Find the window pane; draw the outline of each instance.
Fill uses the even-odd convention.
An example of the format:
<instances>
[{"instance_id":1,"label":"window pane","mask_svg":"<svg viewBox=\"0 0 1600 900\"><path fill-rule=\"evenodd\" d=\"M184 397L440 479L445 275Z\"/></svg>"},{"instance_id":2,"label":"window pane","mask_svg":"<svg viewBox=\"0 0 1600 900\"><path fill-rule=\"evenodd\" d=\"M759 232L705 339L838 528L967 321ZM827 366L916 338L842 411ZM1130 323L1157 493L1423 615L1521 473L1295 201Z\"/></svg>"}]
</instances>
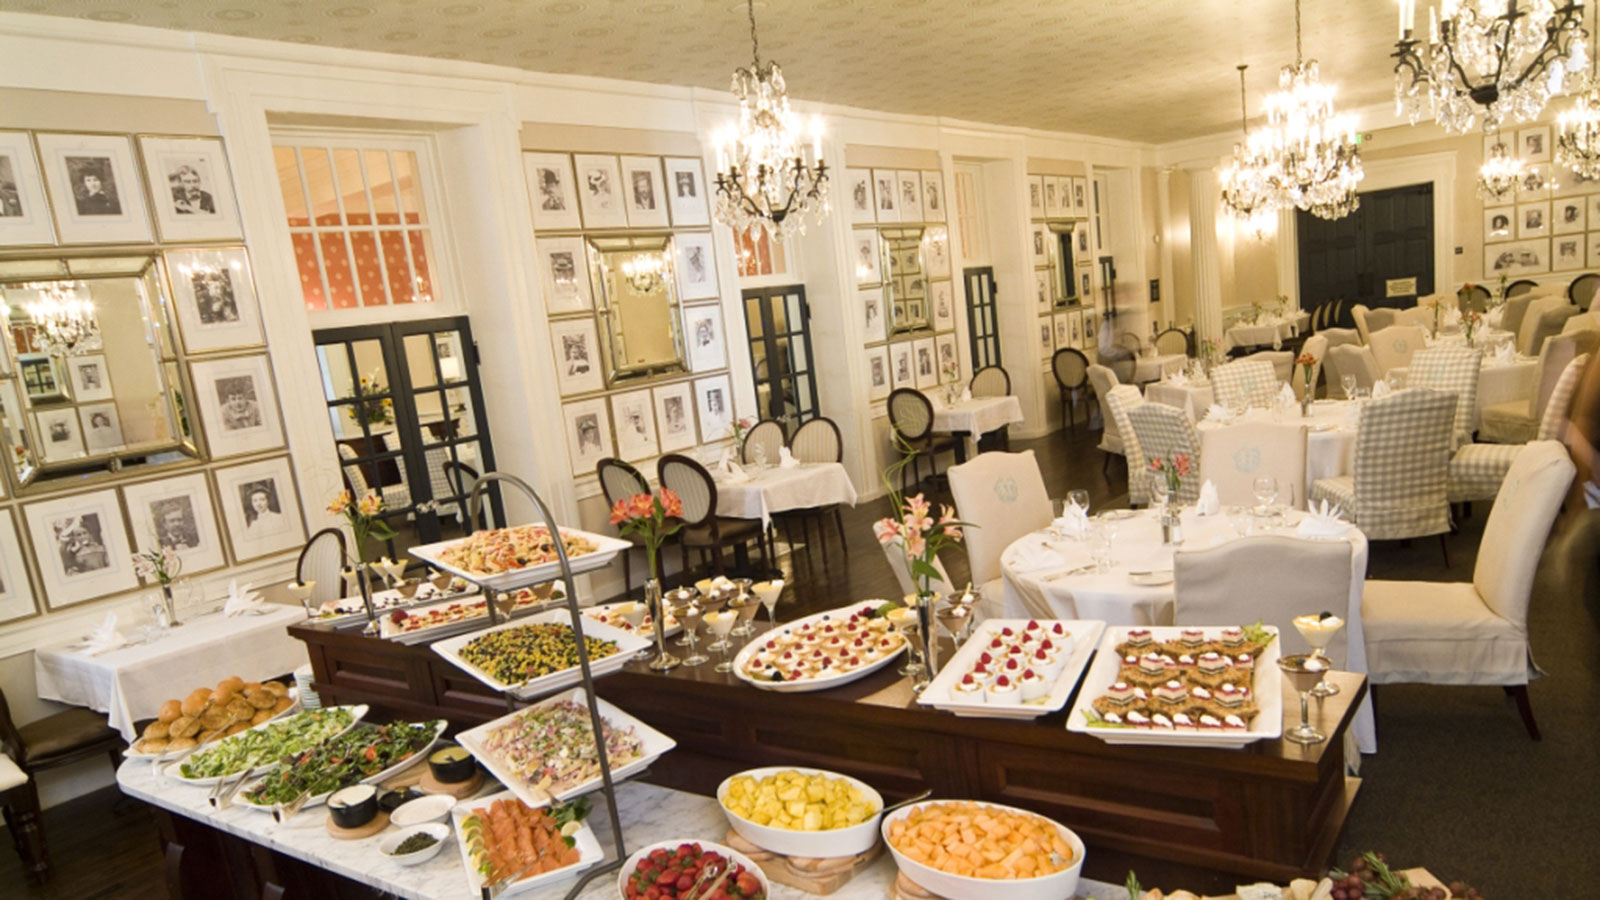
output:
<instances>
[{"instance_id":1,"label":"window pane","mask_svg":"<svg viewBox=\"0 0 1600 900\"><path fill-rule=\"evenodd\" d=\"M434 386L437 382L432 349L433 342L427 334L414 334L405 336L403 343L408 372L413 388L418 390Z\"/></svg>"},{"instance_id":2,"label":"window pane","mask_svg":"<svg viewBox=\"0 0 1600 900\"><path fill-rule=\"evenodd\" d=\"M326 149L307 147L301 149L304 176L309 189L311 207L315 223L319 225L339 225L341 220L329 156Z\"/></svg>"},{"instance_id":3,"label":"window pane","mask_svg":"<svg viewBox=\"0 0 1600 900\"><path fill-rule=\"evenodd\" d=\"M378 256L378 246L375 236L370 232L350 232L352 250L355 255L355 265L364 305L369 306L380 306L385 304L385 295L382 271Z\"/></svg>"},{"instance_id":4,"label":"window pane","mask_svg":"<svg viewBox=\"0 0 1600 900\"><path fill-rule=\"evenodd\" d=\"M461 351L461 337L457 331L435 333L436 352L442 377L446 383L456 383L465 379L464 357Z\"/></svg>"},{"instance_id":5,"label":"window pane","mask_svg":"<svg viewBox=\"0 0 1600 900\"><path fill-rule=\"evenodd\" d=\"M359 306L343 233L333 232L318 235L333 308L351 308Z\"/></svg>"},{"instance_id":6,"label":"window pane","mask_svg":"<svg viewBox=\"0 0 1600 900\"><path fill-rule=\"evenodd\" d=\"M274 154L288 225L292 227L304 227L310 224L306 206L298 160L293 147L274 147Z\"/></svg>"},{"instance_id":7,"label":"window pane","mask_svg":"<svg viewBox=\"0 0 1600 900\"><path fill-rule=\"evenodd\" d=\"M334 400L352 396L354 391L354 380L351 374L345 345L341 343L317 346L317 352L324 382L325 399Z\"/></svg>"},{"instance_id":8,"label":"window pane","mask_svg":"<svg viewBox=\"0 0 1600 900\"><path fill-rule=\"evenodd\" d=\"M415 153L410 151L393 153L397 186L401 199L401 204L406 224L421 224L426 222L420 188L417 178L417 162Z\"/></svg>"},{"instance_id":9,"label":"window pane","mask_svg":"<svg viewBox=\"0 0 1600 900\"><path fill-rule=\"evenodd\" d=\"M431 302L433 298L433 290L428 260L430 251L427 231L410 231L409 234L415 282L415 288L409 299L415 302Z\"/></svg>"},{"instance_id":10,"label":"window pane","mask_svg":"<svg viewBox=\"0 0 1600 900\"><path fill-rule=\"evenodd\" d=\"M753 339L757 339L763 336L761 311L762 301L761 297L752 297L746 300L746 319L749 336Z\"/></svg>"},{"instance_id":11,"label":"window pane","mask_svg":"<svg viewBox=\"0 0 1600 900\"><path fill-rule=\"evenodd\" d=\"M389 152L380 150L370 150L365 153L367 176L371 189L373 205L378 224L392 226L400 224L395 186L389 163Z\"/></svg>"},{"instance_id":12,"label":"window pane","mask_svg":"<svg viewBox=\"0 0 1600 900\"><path fill-rule=\"evenodd\" d=\"M334 157L337 168L337 178L348 223L352 225L369 225L371 222L365 190L365 183L361 172L359 152L353 149L338 148L334 150Z\"/></svg>"},{"instance_id":13,"label":"window pane","mask_svg":"<svg viewBox=\"0 0 1600 900\"><path fill-rule=\"evenodd\" d=\"M415 391L413 397L414 407L422 434L424 444L433 444L449 438L443 411L443 401L442 392L438 390ZM417 335L410 337L426 339L424 336Z\"/></svg>"},{"instance_id":14,"label":"window pane","mask_svg":"<svg viewBox=\"0 0 1600 900\"><path fill-rule=\"evenodd\" d=\"M446 390L446 403L451 421L450 436L456 438L472 437L478 434L473 413L470 391L463 386Z\"/></svg>"},{"instance_id":15,"label":"window pane","mask_svg":"<svg viewBox=\"0 0 1600 900\"><path fill-rule=\"evenodd\" d=\"M294 247L304 301L308 310L319 311L328 309L327 299L324 293L321 269L316 253L313 235L308 233L291 234L291 240Z\"/></svg>"},{"instance_id":16,"label":"window pane","mask_svg":"<svg viewBox=\"0 0 1600 900\"><path fill-rule=\"evenodd\" d=\"M408 254L404 236L401 232L391 231L384 231L379 233L383 254L383 261L386 268L386 276L391 294L397 302L408 302L412 291L410 271L407 261Z\"/></svg>"}]
</instances>

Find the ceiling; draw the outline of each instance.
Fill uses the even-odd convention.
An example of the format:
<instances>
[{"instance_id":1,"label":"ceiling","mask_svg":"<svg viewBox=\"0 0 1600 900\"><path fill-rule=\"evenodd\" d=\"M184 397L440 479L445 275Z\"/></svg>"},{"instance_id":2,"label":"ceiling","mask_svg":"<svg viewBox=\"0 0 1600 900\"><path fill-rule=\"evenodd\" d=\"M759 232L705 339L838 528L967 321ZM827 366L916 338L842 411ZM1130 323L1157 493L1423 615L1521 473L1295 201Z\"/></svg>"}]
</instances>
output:
<instances>
[{"instance_id":1,"label":"ceiling","mask_svg":"<svg viewBox=\"0 0 1600 900\"><path fill-rule=\"evenodd\" d=\"M767 0L756 4L763 56L782 64L793 97L892 112L928 115L1159 143L1213 134L1238 127L1237 63L1248 63L1253 111L1294 54L1294 4L1289 0L810 0ZM543 72L591 75L727 90L732 67L748 63L750 49L745 7L736 0L117 0L4 0L10 10L392 53L476 61ZM1391 98L1395 0L1307 0L1304 11L1305 55L1321 60L1323 78L1340 86L1340 109L1386 103Z\"/></svg>"}]
</instances>

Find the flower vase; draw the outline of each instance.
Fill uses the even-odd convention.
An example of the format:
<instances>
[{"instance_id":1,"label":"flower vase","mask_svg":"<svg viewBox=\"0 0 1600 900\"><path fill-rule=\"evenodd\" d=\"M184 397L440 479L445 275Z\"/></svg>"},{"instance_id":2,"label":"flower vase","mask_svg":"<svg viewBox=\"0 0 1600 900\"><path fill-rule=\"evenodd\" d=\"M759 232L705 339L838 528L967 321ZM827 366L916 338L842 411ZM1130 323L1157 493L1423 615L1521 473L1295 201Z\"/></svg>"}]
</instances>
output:
<instances>
[{"instance_id":1,"label":"flower vase","mask_svg":"<svg viewBox=\"0 0 1600 900\"><path fill-rule=\"evenodd\" d=\"M1313 400L1312 395L1313 389L1311 385L1307 384L1306 389L1300 400L1300 404L1301 414L1303 418L1310 418L1313 404Z\"/></svg>"},{"instance_id":2,"label":"flower vase","mask_svg":"<svg viewBox=\"0 0 1600 900\"><path fill-rule=\"evenodd\" d=\"M372 596L371 576L366 563L362 562L357 568L356 575L357 583L366 613L367 619L367 624L363 631L364 635L371 636L379 634L380 630L377 611Z\"/></svg>"},{"instance_id":3,"label":"flower vase","mask_svg":"<svg viewBox=\"0 0 1600 900\"><path fill-rule=\"evenodd\" d=\"M651 670L660 671L667 671L679 665L681 660L667 651L665 641L665 613L661 586L658 578L650 577L644 585L645 603L652 621L656 647L655 656L648 665Z\"/></svg>"},{"instance_id":4,"label":"flower vase","mask_svg":"<svg viewBox=\"0 0 1600 900\"><path fill-rule=\"evenodd\" d=\"M163 582L161 586L162 604L164 609L166 621L163 626L168 628L182 625L177 614L175 598L170 584Z\"/></svg>"},{"instance_id":5,"label":"flower vase","mask_svg":"<svg viewBox=\"0 0 1600 900\"><path fill-rule=\"evenodd\" d=\"M946 386L946 406L954 406L959 400L959 394L954 383Z\"/></svg>"},{"instance_id":6,"label":"flower vase","mask_svg":"<svg viewBox=\"0 0 1600 900\"><path fill-rule=\"evenodd\" d=\"M915 608L918 624L917 640L921 642L921 647L924 663L923 673L913 685L913 693L919 693L929 685L938 668L936 656L937 647L936 620L934 612L940 597L935 593L927 592L918 595Z\"/></svg>"},{"instance_id":7,"label":"flower vase","mask_svg":"<svg viewBox=\"0 0 1600 900\"><path fill-rule=\"evenodd\" d=\"M1160 520L1162 531L1162 541L1164 545L1177 546L1183 544L1183 539L1181 519L1181 508L1173 500L1179 489L1175 487L1169 490L1168 497L1163 501L1160 514Z\"/></svg>"}]
</instances>

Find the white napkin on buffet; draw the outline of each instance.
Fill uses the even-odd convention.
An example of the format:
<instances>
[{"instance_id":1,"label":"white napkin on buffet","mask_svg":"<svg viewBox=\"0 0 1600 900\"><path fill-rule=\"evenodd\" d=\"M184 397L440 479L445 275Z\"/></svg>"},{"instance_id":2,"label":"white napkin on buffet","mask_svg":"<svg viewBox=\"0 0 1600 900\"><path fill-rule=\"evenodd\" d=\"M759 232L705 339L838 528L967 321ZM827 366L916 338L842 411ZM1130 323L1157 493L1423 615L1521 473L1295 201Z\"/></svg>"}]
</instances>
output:
<instances>
[{"instance_id":1,"label":"white napkin on buffet","mask_svg":"<svg viewBox=\"0 0 1600 900\"><path fill-rule=\"evenodd\" d=\"M1197 513L1202 516L1209 516L1217 514L1220 510L1220 501L1217 488L1212 480L1206 479L1201 487L1196 506Z\"/></svg>"},{"instance_id":2,"label":"white napkin on buffet","mask_svg":"<svg viewBox=\"0 0 1600 900\"><path fill-rule=\"evenodd\" d=\"M81 648L82 652L91 655L97 655L123 646L126 642L124 636L117 630L118 616L114 611L107 614L104 620L90 632Z\"/></svg>"},{"instance_id":3,"label":"white napkin on buffet","mask_svg":"<svg viewBox=\"0 0 1600 900\"><path fill-rule=\"evenodd\" d=\"M1296 527L1296 536L1317 539L1343 538L1349 525L1340 517L1340 508L1336 505L1330 507L1327 501L1323 500L1320 504L1311 506L1309 513Z\"/></svg>"},{"instance_id":4,"label":"white napkin on buffet","mask_svg":"<svg viewBox=\"0 0 1600 900\"><path fill-rule=\"evenodd\" d=\"M1064 562L1060 555L1049 549L1041 542L1027 541L1020 546L1012 553L1012 565L1015 570L1021 572L1030 572L1044 569L1064 567Z\"/></svg>"},{"instance_id":5,"label":"white napkin on buffet","mask_svg":"<svg viewBox=\"0 0 1600 900\"><path fill-rule=\"evenodd\" d=\"M229 584L228 596L224 605L225 616L232 617L247 614L252 614L261 611L263 601L260 594L252 590L249 582L240 587L236 579L232 579Z\"/></svg>"},{"instance_id":6,"label":"white napkin on buffet","mask_svg":"<svg viewBox=\"0 0 1600 900\"><path fill-rule=\"evenodd\" d=\"M749 480L749 476L734 459L734 450L730 447L725 448L717 467L724 476L724 480L730 483L741 483Z\"/></svg>"},{"instance_id":7,"label":"white napkin on buffet","mask_svg":"<svg viewBox=\"0 0 1600 900\"><path fill-rule=\"evenodd\" d=\"M790 449L786 446L779 449L779 464L780 468L789 469L795 468L800 465L799 461L794 457Z\"/></svg>"}]
</instances>

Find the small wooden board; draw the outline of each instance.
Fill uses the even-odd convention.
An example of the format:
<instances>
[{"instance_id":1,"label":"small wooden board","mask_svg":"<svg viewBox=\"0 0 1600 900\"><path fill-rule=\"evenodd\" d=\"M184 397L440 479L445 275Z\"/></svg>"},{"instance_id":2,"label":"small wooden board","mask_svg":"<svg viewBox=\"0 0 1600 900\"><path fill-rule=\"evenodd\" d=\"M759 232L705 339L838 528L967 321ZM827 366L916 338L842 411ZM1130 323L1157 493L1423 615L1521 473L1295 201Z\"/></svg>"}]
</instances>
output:
<instances>
[{"instance_id":1,"label":"small wooden board","mask_svg":"<svg viewBox=\"0 0 1600 900\"><path fill-rule=\"evenodd\" d=\"M890 900L944 900L939 896L927 891L912 881L903 872L898 874L887 893ZM1074 895L1070 900L1084 900L1078 895Z\"/></svg>"},{"instance_id":2,"label":"small wooden board","mask_svg":"<svg viewBox=\"0 0 1600 900\"><path fill-rule=\"evenodd\" d=\"M790 857L768 851L755 846L730 829L722 842L748 857L759 866L771 881L793 887L811 894L826 896L837 891L876 860L883 850L881 840L866 852L848 857L820 858Z\"/></svg>"},{"instance_id":3,"label":"small wooden board","mask_svg":"<svg viewBox=\"0 0 1600 900\"><path fill-rule=\"evenodd\" d=\"M482 768L475 769L473 776L466 781L453 783L441 783L434 778L430 769L423 765L423 772L416 787L425 794L446 794L454 797L458 800L473 796L483 786L485 778Z\"/></svg>"},{"instance_id":4,"label":"small wooden board","mask_svg":"<svg viewBox=\"0 0 1600 900\"><path fill-rule=\"evenodd\" d=\"M384 830L389 825L389 814L381 809L375 818L364 825L357 828L345 828L335 824L330 814L325 820L326 829L333 838L343 840L357 840L373 836Z\"/></svg>"}]
</instances>

